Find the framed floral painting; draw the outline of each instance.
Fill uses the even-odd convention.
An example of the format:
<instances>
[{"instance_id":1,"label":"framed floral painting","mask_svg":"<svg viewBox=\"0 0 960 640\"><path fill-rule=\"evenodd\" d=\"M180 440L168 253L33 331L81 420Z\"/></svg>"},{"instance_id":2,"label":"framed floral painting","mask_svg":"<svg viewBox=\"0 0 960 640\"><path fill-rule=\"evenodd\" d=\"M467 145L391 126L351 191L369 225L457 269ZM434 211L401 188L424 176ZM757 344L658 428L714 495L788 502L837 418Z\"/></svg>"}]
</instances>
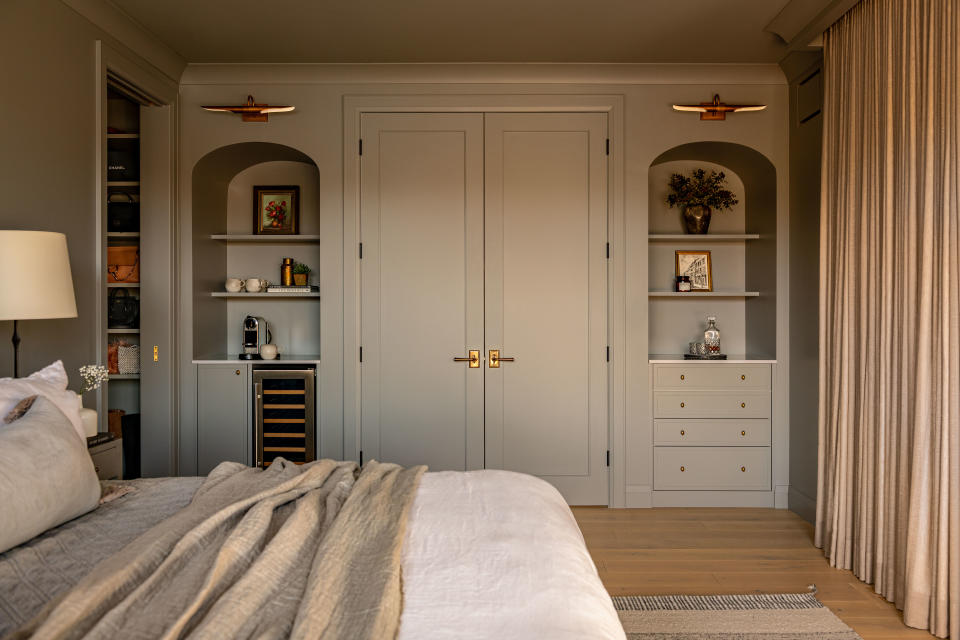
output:
<instances>
[{"instance_id":1,"label":"framed floral painting","mask_svg":"<svg viewBox=\"0 0 960 640\"><path fill-rule=\"evenodd\" d=\"M254 186L254 226L253 233L261 235L295 235L299 233L299 186Z\"/></svg>"}]
</instances>

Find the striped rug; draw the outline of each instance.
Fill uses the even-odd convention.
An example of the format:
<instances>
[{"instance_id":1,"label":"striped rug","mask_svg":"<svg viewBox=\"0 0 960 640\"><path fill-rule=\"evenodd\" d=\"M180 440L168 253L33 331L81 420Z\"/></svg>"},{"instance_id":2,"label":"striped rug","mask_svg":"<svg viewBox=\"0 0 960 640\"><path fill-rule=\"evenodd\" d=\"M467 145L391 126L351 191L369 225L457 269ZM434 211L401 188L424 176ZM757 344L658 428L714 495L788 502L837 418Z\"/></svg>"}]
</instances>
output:
<instances>
[{"instance_id":1,"label":"striped rug","mask_svg":"<svg viewBox=\"0 0 960 640\"><path fill-rule=\"evenodd\" d=\"M613 597L614 604L629 640L863 640L817 599L813 593L795 594L693 596L625 596Z\"/></svg>"}]
</instances>

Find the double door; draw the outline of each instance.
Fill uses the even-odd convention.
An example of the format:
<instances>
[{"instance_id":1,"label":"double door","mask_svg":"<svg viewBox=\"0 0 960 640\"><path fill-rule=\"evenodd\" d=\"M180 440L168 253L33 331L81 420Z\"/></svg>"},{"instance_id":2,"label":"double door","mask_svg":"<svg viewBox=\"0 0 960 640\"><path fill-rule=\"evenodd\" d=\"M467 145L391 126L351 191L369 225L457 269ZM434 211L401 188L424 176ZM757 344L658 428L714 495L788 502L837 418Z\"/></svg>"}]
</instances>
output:
<instances>
[{"instance_id":1,"label":"double door","mask_svg":"<svg viewBox=\"0 0 960 640\"><path fill-rule=\"evenodd\" d=\"M539 476L555 485L572 504L608 503L607 222L607 121L605 113L445 114L366 114L362 116L361 197L361 449L363 457L406 464L428 464L432 470L506 469Z\"/></svg>"}]
</instances>

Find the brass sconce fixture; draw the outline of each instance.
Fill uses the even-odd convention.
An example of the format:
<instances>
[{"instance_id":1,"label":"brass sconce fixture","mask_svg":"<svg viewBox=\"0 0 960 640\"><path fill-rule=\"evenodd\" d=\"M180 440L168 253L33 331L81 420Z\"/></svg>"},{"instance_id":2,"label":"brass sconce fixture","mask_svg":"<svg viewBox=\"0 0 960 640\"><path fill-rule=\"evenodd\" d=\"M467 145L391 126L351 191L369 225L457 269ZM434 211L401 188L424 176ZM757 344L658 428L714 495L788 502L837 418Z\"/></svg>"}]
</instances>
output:
<instances>
[{"instance_id":1,"label":"brass sconce fixture","mask_svg":"<svg viewBox=\"0 0 960 640\"><path fill-rule=\"evenodd\" d=\"M719 94L715 94L712 102L702 102L698 104L690 105L673 104L672 108L677 111L688 112L699 112L701 121L708 120L714 121L719 120L725 120L726 113L731 112L739 112L760 111L765 109L767 105L730 105L720 102Z\"/></svg>"},{"instance_id":2,"label":"brass sconce fixture","mask_svg":"<svg viewBox=\"0 0 960 640\"><path fill-rule=\"evenodd\" d=\"M293 111L296 107L288 105L271 106L271 105L255 103L254 99L252 95L248 95L246 104L234 106L203 106L202 108L209 111L227 112L241 115L242 121L247 122L267 122L269 113L280 113Z\"/></svg>"}]
</instances>

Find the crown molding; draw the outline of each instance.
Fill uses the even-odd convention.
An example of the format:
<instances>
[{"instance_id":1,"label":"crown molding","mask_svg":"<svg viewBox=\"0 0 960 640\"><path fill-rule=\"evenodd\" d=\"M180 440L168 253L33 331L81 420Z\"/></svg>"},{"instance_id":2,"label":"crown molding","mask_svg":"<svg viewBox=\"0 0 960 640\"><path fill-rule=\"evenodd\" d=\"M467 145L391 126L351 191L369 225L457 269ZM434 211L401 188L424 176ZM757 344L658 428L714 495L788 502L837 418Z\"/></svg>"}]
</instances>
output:
<instances>
[{"instance_id":1,"label":"crown molding","mask_svg":"<svg viewBox=\"0 0 960 640\"><path fill-rule=\"evenodd\" d=\"M395 84L427 83L450 84L558 84L609 85L654 84L702 84L785 85L786 79L778 64L620 64L544 63L433 63L399 64L191 64L187 65L180 79L181 85L276 84Z\"/></svg>"}]
</instances>

